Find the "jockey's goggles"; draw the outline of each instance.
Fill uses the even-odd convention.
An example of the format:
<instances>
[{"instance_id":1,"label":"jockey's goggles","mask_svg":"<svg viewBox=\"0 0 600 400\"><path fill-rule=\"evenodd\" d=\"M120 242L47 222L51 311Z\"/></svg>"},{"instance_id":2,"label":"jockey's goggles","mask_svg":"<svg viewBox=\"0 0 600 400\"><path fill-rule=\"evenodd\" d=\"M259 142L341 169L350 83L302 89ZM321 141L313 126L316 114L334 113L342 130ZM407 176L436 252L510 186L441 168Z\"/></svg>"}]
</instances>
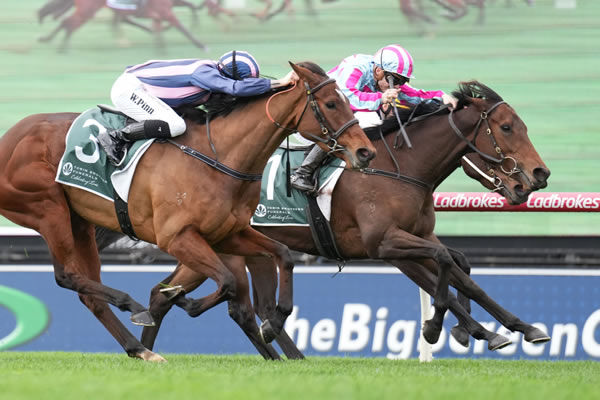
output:
<instances>
[{"instance_id":1,"label":"jockey's goggles","mask_svg":"<svg viewBox=\"0 0 600 400\"><path fill-rule=\"evenodd\" d=\"M392 77L393 81L393 86L400 86L405 84L409 82L411 80L410 79L404 76L400 75L399 74L385 71L384 73L386 81L388 81L388 77Z\"/></svg>"}]
</instances>

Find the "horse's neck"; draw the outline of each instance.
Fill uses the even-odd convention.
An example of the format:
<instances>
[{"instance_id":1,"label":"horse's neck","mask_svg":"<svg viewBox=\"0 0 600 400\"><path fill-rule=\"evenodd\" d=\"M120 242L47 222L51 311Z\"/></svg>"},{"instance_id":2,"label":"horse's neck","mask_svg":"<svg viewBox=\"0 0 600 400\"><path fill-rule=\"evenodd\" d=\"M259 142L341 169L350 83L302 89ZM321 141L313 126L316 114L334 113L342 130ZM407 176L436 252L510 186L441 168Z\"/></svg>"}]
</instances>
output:
<instances>
[{"instance_id":1,"label":"horse's neck","mask_svg":"<svg viewBox=\"0 0 600 400\"><path fill-rule=\"evenodd\" d=\"M216 151L218 161L232 168L241 172L256 174L261 174L269 158L286 136L284 132L267 119L264 107L267 99L261 99L254 102L232 112L229 115L211 120L208 126L210 137ZM189 130L184 140L185 144L200 151L207 151L207 155L215 157L209 143L207 132L207 125Z\"/></svg>"},{"instance_id":2,"label":"horse's neck","mask_svg":"<svg viewBox=\"0 0 600 400\"><path fill-rule=\"evenodd\" d=\"M404 144L401 150L393 150L395 134L387 135L385 139L400 167L400 173L420 180L436 187L460 165L460 158L466 153L467 147L466 143L458 137L449 124L448 115L441 115L432 117L407 128L414 148L408 149ZM454 120L458 128L468 139L472 139L477 118L471 110L465 109L454 113ZM379 155L375 160L374 167L394 171L395 167L382 140L375 143ZM383 166L378 167L379 161Z\"/></svg>"}]
</instances>

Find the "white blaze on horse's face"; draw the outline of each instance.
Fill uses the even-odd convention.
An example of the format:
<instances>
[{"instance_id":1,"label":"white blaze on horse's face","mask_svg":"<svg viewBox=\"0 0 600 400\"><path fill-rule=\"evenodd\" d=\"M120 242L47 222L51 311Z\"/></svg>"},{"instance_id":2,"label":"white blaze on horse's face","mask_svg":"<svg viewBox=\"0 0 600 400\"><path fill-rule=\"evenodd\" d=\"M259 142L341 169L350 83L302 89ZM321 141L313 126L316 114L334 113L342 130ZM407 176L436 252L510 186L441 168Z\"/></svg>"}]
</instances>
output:
<instances>
[{"instance_id":1,"label":"white blaze on horse's face","mask_svg":"<svg viewBox=\"0 0 600 400\"><path fill-rule=\"evenodd\" d=\"M349 104L349 100L348 99L339 88L337 88L335 89L338 94L341 98L346 104Z\"/></svg>"}]
</instances>

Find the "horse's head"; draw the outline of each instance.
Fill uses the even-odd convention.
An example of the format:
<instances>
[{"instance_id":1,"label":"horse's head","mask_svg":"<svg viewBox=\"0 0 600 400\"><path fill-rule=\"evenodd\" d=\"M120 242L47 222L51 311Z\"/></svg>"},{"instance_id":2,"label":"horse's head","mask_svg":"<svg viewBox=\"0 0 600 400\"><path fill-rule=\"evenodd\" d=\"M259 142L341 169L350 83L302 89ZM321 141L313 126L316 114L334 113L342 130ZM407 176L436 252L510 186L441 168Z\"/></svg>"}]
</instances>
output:
<instances>
[{"instance_id":1,"label":"horse's head","mask_svg":"<svg viewBox=\"0 0 600 400\"><path fill-rule=\"evenodd\" d=\"M462 157L461 162L462 168L466 175L478 181L486 188L501 195L506 198L508 203L512 205L517 205L526 202L531 191L525 191L522 184L512 176L501 171L497 171L477 153L469 153Z\"/></svg>"},{"instance_id":2,"label":"horse's head","mask_svg":"<svg viewBox=\"0 0 600 400\"><path fill-rule=\"evenodd\" d=\"M467 107L466 113L475 113L479 116L468 152L476 151L477 157L471 158L484 171L489 175L490 170L494 170L494 175L503 181L505 188L504 194L511 202L518 203L525 201L530 192L546 187L550 172L535 149L527 134L527 127L512 107L505 103L500 96L486 86L475 81L461 83L458 91L453 93L459 100L459 108L463 106ZM455 133L460 134L454 126ZM487 182L484 186L489 187Z\"/></svg>"},{"instance_id":3,"label":"horse's head","mask_svg":"<svg viewBox=\"0 0 600 400\"><path fill-rule=\"evenodd\" d=\"M297 85L299 90L303 92L307 103L299 102L296 121L298 132L306 138L317 143L321 148L344 160L354 168L362 168L367 167L370 161L375 157L376 151L374 147L358 124L346 98L337 87L335 80L328 78L327 74L316 64L309 62L296 64L289 62L299 78Z\"/></svg>"}]
</instances>

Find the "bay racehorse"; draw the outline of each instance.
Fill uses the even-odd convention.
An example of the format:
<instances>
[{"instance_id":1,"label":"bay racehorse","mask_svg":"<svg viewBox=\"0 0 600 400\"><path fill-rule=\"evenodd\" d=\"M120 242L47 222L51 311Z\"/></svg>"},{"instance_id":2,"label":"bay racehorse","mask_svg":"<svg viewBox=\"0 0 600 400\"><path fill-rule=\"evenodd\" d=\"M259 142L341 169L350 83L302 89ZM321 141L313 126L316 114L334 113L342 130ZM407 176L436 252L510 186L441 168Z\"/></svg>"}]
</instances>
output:
<instances>
[{"instance_id":1,"label":"bay racehorse","mask_svg":"<svg viewBox=\"0 0 600 400\"><path fill-rule=\"evenodd\" d=\"M297 130L309 139L347 161L350 167L366 167L375 154L374 148L358 125L346 100L321 68L312 63L291 64L299 79L298 83L287 89L251 98L240 98L229 108L229 112L214 116L210 123L187 118L187 133L167 143L151 145L140 161L128 197L130 219L135 235L145 241L153 243L198 273L208 276L217 283L217 290L201 300L205 309L235 297L238 280L219 259L215 251L246 256L269 255L280 268L282 290L291 290L293 263L287 247L269 239L249 226L250 218L259 200L260 176L271 154L290 131ZM147 310L125 293L102 285L100 278L100 262L94 236L94 225L120 230L113 202L83 190L55 182L57 168L65 147L65 134L78 113L57 113L32 115L21 120L0 138L0 213L16 224L36 230L45 239L53 259L55 276L58 285L78 292L81 300L103 324L130 356L150 360L163 360L160 356L143 347L110 310L108 303L131 313L132 322L141 325L154 324ZM239 324L256 325L253 310L239 310L234 317ZM213 153L219 158L208 162L215 168L185 154ZM259 338L257 325L250 339L269 357L269 351ZM284 296L292 301L290 292ZM282 307L291 309L291 303Z\"/></svg>"},{"instance_id":2,"label":"bay racehorse","mask_svg":"<svg viewBox=\"0 0 600 400\"><path fill-rule=\"evenodd\" d=\"M152 19L152 25L151 32L155 33L156 46L164 47L164 42L161 34L164 22L177 29L197 47L204 49L205 45L193 36L189 30L183 26L173 11L173 7L177 5L186 6L195 11L196 6L185 0L148 0L137 10L115 10L116 18L113 22L123 21L148 31L148 28L128 18L130 17L138 17ZM98 11L106 6L106 0L52 0L38 10L38 18L41 22L48 15L53 15L55 19L61 16L74 6L75 8L71 15L61 20L60 24L48 34L38 38L42 42L47 42L53 39L59 32L64 31L65 35L58 51L67 51L71 35L84 24L93 18Z\"/></svg>"},{"instance_id":3,"label":"bay racehorse","mask_svg":"<svg viewBox=\"0 0 600 400\"><path fill-rule=\"evenodd\" d=\"M372 165L379 173L344 172L333 192L332 200L331 225L340 255L345 259L379 259L394 265L434 297L434 317L424 325L424 336L429 343L437 342L444 314L448 306L459 320L459 325L451 331L460 343L467 345L469 335L488 341L488 348L495 350L511 343L506 337L487 331L470 317L469 297L477 302L508 329L523 332L527 341L537 343L550 340L546 334L505 310L492 299L469 277L470 265L462 253L442 245L434 233L435 218L432 193L435 188L460 165L462 156L468 152L475 152L475 163L481 169L491 169L505 184L492 183L479 175L472 175L489 188L503 187L500 191L512 205L524 202L531 191L546 187L550 173L528 138L526 126L514 110L494 91L477 81L460 84L460 90L454 93L460 101L458 110L435 115L408 125L406 129L413 143L413 149L394 148L399 132L396 120L386 120L381 129L384 137L377 140L380 131L368 129L379 155ZM257 313L265 322L261 328L264 339L271 340L279 335L285 319L291 310L275 304L275 269L264 267L265 258L246 257L245 263L251 272ZM257 230L297 251L319 255L319 250L308 227L281 227L255 226ZM199 316L199 303L181 296L169 299L159 291L164 286L156 286L151 293L150 311L158 325L173 303L182 307L192 316ZM186 293L194 289L207 278L179 265L161 284L181 285ZM151 349L158 330L159 325L145 328L141 341ZM448 282L459 290L460 302L448 290ZM291 304L281 293L292 293L281 287L279 300ZM244 263L237 260L232 268L243 268Z\"/></svg>"}]
</instances>

